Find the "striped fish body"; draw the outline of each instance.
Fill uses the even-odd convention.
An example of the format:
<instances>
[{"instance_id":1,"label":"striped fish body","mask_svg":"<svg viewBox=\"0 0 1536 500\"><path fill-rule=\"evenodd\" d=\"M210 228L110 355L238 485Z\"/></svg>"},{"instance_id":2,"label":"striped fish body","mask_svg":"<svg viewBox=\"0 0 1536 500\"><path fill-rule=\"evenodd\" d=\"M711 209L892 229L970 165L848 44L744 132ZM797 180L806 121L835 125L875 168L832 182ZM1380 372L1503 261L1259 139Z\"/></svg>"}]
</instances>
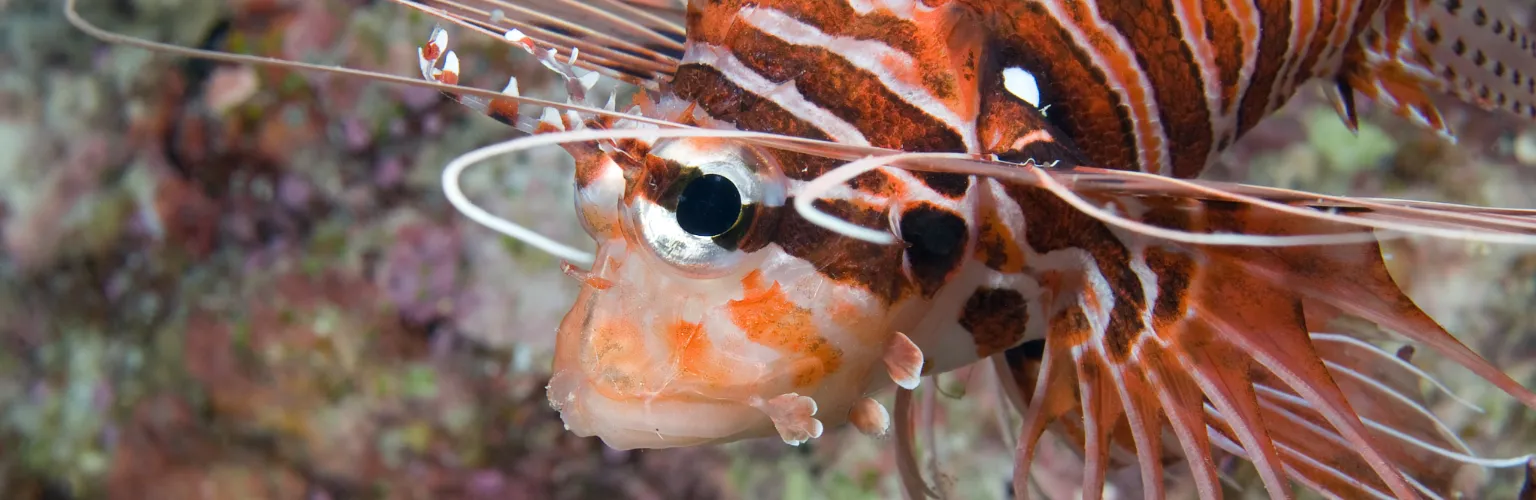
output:
<instances>
[{"instance_id":1,"label":"striped fish body","mask_svg":"<svg viewBox=\"0 0 1536 500\"><path fill-rule=\"evenodd\" d=\"M818 44L807 37L845 38L849 43L827 60L778 61L779 67L762 75L768 80L818 64L825 75L851 79L872 76L855 71L859 65L894 53L915 63L903 74L883 74L884 80L908 82L881 103L903 103L902 114L853 109L862 120L936 121L964 136L963 120L987 105L986 90L993 83L1014 83L1029 104L1047 109L1050 120L1097 165L1194 178L1219 153L1288 101L1304 83L1322 79L1342 117L1354 127L1356 94L1373 98L1400 115L1449 135L1449 130L1430 97L1446 91L1479 105L1530 115L1536 65L1525 33L1487 7L1458 1L1393 0L1287 0L1159 1L966 0L922 2L696 2L690 28L697 43L718 44L733 36L756 52L736 53L737 57L770 58L785 51L773 44ZM749 14L745 24L714 24L717 11L780 9L814 31ZM904 149L989 150L988 145L966 144L942 137L902 141ZM981 97L961 90L978 84ZM818 88L803 92L814 104ZM1016 82L998 77L1006 71ZM822 90L837 83L821 82Z\"/></svg>"},{"instance_id":2,"label":"striped fish body","mask_svg":"<svg viewBox=\"0 0 1536 500\"><path fill-rule=\"evenodd\" d=\"M1339 0L1003 1L959 2L984 13L992 32L991 48L1000 53L998 65L1028 71L1040 85L1042 105L1049 105L1049 115L1097 164L1182 177L1196 177L1214 156L1288 101L1299 86L1316 78L1337 78L1364 47L1360 43L1391 0Z\"/></svg>"},{"instance_id":3,"label":"striped fish body","mask_svg":"<svg viewBox=\"0 0 1536 500\"><path fill-rule=\"evenodd\" d=\"M1334 382L1346 374L1391 370L1391 356L1339 358L1342 347L1315 340L1311 328L1339 316L1367 318L1448 353L1512 393L1530 393L1463 347L1404 296L1387 272L1368 230L1237 205L1176 198L1100 196L1089 201L1148 224L1191 231L1271 234L1357 234L1368 243L1301 249L1239 249L1178 244L1111 228L1041 188L998 178L882 167L857 176L814 203L824 212L862 227L897 235L902 245L881 245L855 240L813 223L788 207L814 182L842 162L813 155L702 139L659 140L617 157L578 152L578 185L587 196L583 207L601 247L593 274L603 286L587 286L562 328L551 395L572 430L621 447L668 447L775 434L794 444L817 436L825 426L860 420L861 395L895 382L908 387L919 373L941 373L994 356L1007 360L1027 406L1021 471L1028 471L1034 443L1049 423L1059 423L1082 444L1089 460L1084 495L1098 493L1115 449L1135 457L1152 498L1162 492L1163 432L1172 429L1206 499L1220 496L1213 455L1224 451L1253 459L1272 494L1285 497L1293 480L1334 495L1413 498L1417 487L1447 492L1458 464L1426 450L1466 450L1416 399L1384 393L1381 384ZM1069 139L1048 87L1031 90L1013 69L1026 62L1007 30L974 29L1001 17L1021 23L1033 2L1006 16L966 2L695 1L688 10L688 39L678 67L647 115L685 123L912 151L958 152L1044 162L1092 163L1091 136ZM700 208L679 201L711 174L727 178L745 201L736 223L705 239L685 227ZM1405 442L1369 430L1358 414L1413 438ZM1317 58L1340 64L1345 51L1319 46ZM1035 82L1070 70L1028 68ZM1233 91L1234 110L1250 94ZM1110 107L1091 114L1123 119ZM1081 108L1063 114L1090 121Z\"/></svg>"},{"instance_id":4,"label":"striped fish body","mask_svg":"<svg viewBox=\"0 0 1536 500\"><path fill-rule=\"evenodd\" d=\"M1110 227L1048 189L1006 177L876 167L813 197L809 191L843 162L830 158L706 136L648 139L641 134L624 140L573 144L580 215L599 249L574 307L561 324L549 396L571 430L621 448L656 448L725 442L775 434L788 443L802 443L845 421L882 431L879 406L866 396L893 383L912 389L923 374L943 373L991 357L1012 372L1025 424L1014 488L1023 495L1035 442L1050 424L1059 424L1085 451L1084 496L1099 496L1112 456L1134 457L1149 498L1161 497L1165 454L1187 457L1203 498L1220 497L1214 456L1224 452L1252 460L1271 495L1288 498L1292 480L1337 496L1415 498L1419 489L1447 492L1466 449L1416 398L1379 381L1404 363L1387 354L1313 331L1338 316L1364 318L1445 354L1532 406L1536 397L1455 340L1408 299L1387 274L1371 230L1273 209L1179 197L1093 194L1086 201L1151 226L1207 233L1356 236L1357 244L1295 248L1249 248L1178 243ZM692 1L678 65L636 102L644 117L710 129L736 129L860 146L1091 165L1096 151L1115 151L1112 127L1071 138L1071 119L1123 119L1110 97L1056 110L1045 76L1070 81L1069 68L1028 67L1025 38L1050 31L1023 27L1026 16L1051 11L1042 3L882 1ZM835 231L791 206L803 198L827 216L898 239L884 246ZM583 123L549 112L536 131L641 127L609 116ZM1349 51L1320 47L1319 59L1348 60ZM1240 110L1253 91L1238 85L1230 102ZM1178 442L1164 446L1168 429Z\"/></svg>"},{"instance_id":5,"label":"striped fish body","mask_svg":"<svg viewBox=\"0 0 1536 500\"><path fill-rule=\"evenodd\" d=\"M908 151L961 152L1019 160L1033 159L1079 163L1090 160L1051 122L1043 120L1029 94L1040 89L1025 78L1010 78L1005 52L996 49L983 14L957 2L932 7L922 2L831 2L723 0L691 3L688 18L688 45L668 89L679 98L696 103L710 116L744 128L850 144ZM833 162L813 160L786 174L800 181L817 177ZM939 188L953 194L964 187L952 177Z\"/></svg>"}]
</instances>

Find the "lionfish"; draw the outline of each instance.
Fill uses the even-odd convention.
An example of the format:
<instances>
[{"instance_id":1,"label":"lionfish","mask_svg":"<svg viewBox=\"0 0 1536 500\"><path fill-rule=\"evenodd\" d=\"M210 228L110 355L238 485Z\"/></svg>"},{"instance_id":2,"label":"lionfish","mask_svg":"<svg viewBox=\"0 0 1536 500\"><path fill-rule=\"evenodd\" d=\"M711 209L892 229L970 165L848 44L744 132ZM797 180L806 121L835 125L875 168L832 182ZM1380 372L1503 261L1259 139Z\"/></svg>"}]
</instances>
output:
<instances>
[{"instance_id":1,"label":"lionfish","mask_svg":"<svg viewBox=\"0 0 1536 500\"><path fill-rule=\"evenodd\" d=\"M916 0L653 0L399 1L405 5L526 49L565 80L569 103L523 98L514 78L500 94L459 86L459 62L440 26L418 52L428 84L529 136L467 154L446 167L448 199L476 221L567 258L566 270L584 285L560 327L548 397L571 431L621 449L690 446L772 436L797 445L847 422L873 435L889 431L893 414L869 395L896 384L895 431L906 494L932 495L911 460L911 392L923 378L986 361L999 371L1022 418L1013 489L1025 497L1036 445L1048 427L1077 445L1084 459L1083 496L1102 497L1107 468L1118 463L1138 466L1146 498L1164 497L1164 461L1185 458L1202 499L1222 496L1216 457L1226 454L1251 461L1272 498L1291 498L1290 480L1332 497L1409 499L1447 495L1460 466L1524 464L1476 457L1421 401L1416 383L1429 378L1406 360L1350 335L1325 332L1341 317L1364 320L1444 355L1534 409L1536 396L1455 339L1404 295L1387 271L1378 242L1406 233L1528 245L1536 232L1536 213L1324 195L1188 180L1309 81L1323 80L1341 117L1354 127L1358 95L1451 137L1432 99L1444 93L1491 110L1536 114L1536 54L1526 32L1473 0L1196 1ZM576 159L577 212L599 250L587 256L471 206L456 185L461 170L496 153L555 143ZM204 57L334 71L323 67L182 49L107 34L77 18L71 20L100 39ZM588 94L604 74L638 86L627 113Z\"/></svg>"}]
</instances>

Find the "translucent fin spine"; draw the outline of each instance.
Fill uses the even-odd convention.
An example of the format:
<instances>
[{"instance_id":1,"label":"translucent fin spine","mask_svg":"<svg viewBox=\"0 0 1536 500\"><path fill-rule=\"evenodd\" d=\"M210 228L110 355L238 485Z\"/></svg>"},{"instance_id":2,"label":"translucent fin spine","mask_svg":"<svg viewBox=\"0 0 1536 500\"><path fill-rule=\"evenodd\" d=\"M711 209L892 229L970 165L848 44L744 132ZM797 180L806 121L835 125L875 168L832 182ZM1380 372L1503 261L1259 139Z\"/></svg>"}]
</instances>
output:
<instances>
[{"instance_id":1,"label":"translucent fin spine","mask_svg":"<svg viewBox=\"0 0 1536 500\"><path fill-rule=\"evenodd\" d=\"M1348 335L1311 331L1340 315L1367 319L1446 353L1527 403L1531 395L1445 333L1406 298L1387 274L1376 243L1300 247L1180 246L1193 260L1187 276L1159 292L1176 296L1183 308L1176 321L1156 321L1153 334L1142 337L1126 360L1107 355L1077 321L1054 321L1042 348L1020 346L1006 356L1014 378L1027 393L1015 481L1023 488L1037 441L1045 428L1058 429L1084 449L1083 496L1101 496L1107 466L1139 466L1147 499L1162 496L1162 461L1178 452L1160 443L1165 424L1187 460L1202 498L1220 498L1217 458L1229 454L1251 462L1272 498L1292 498L1292 484L1299 484L1330 497L1395 499L1450 498L1463 494L1454 480L1465 467L1520 467L1526 458L1490 459L1476 457L1428 407L1416 388L1428 376L1408 361ZM1148 209L1155 219L1190 230L1278 235L1360 231L1346 227L1260 209L1178 201L1179 218L1167 207ZM1116 449L1135 450L1135 462L1113 459Z\"/></svg>"},{"instance_id":2,"label":"translucent fin spine","mask_svg":"<svg viewBox=\"0 0 1536 500\"><path fill-rule=\"evenodd\" d=\"M535 2L510 2L502 0L395 0L404 5L493 37L513 32L523 33L529 50L550 51L555 58L572 60L571 65L589 71L594 71L653 90L658 82L667 80L675 69L683 47L682 5L666 1L596 0L547 0Z\"/></svg>"},{"instance_id":3,"label":"translucent fin spine","mask_svg":"<svg viewBox=\"0 0 1536 500\"><path fill-rule=\"evenodd\" d=\"M1536 45L1528 30L1510 17L1508 6L1480 0L1432 0L1420 8L1417 35L1413 40L1419 56L1428 60L1431 70L1446 79L1450 91L1461 98L1489 109L1496 109L1527 117L1536 117Z\"/></svg>"},{"instance_id":4,"label":"translucent fin spine","mask_svg":"<svg viewBox=\"0 0 1536 500\"><path fill-rule=\"evenodd\" d=\"M1482 0L1402 0L1388 3L1357 48L1346 55L1348 60L1340 79L1341 85L1381 103L1396 114L1438 132L1450 139L1455 139L1431 98L1435 93L1447 93L1485 109L1502 111L1536 119L1536 45L1526 29L1510 18L1506 8ZM1341 114L1354 114L1347 89L1342 95L1330 96Z\"/></svg>"}]
</instances>

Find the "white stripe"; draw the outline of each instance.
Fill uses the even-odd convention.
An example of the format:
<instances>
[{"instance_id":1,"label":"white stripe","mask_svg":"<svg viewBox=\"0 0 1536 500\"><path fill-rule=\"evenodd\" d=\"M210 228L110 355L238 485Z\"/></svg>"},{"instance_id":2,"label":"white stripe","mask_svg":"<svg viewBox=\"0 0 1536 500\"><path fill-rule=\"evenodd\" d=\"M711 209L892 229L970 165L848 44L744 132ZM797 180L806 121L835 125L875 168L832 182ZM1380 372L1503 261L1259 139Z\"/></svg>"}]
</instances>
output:
<instances>
[{"instance_id":1,"label":"white stripe","mask_svg":"<svg viewBox=\"0 0 1536 500\"><path fill-rule=\"evenodd\" d=\"M1244 43L1242 49L1242 65L1236 87L1235 100L1231 109L1226 118L1233 124L1227 131L1226 138L1229 143L1235 142L1240 130L1236 120L1253 80L1258 60L1258 53L1262 35L1262 14L1255 0L1231 0L1228 10L1239 25L1240 36L1246 40L1252 40L1252 43ZM1249 16L1245 19L1238 16L1237 8L1240 4L1247 9Z\"/></svg>"},{"instance_id":2,"label":"white stripe","mask_svg":"<svg viewBox=\"0 0 1536 500\"><path fill-rule=\"evenodd\" d=\"M958 200L949 198L939 193L906 169L891 167L880 167L877 171L887 175L887 179L902 186L898 191L904 195L898 201L884 194L855 189L847 183L839 184L822 193L818 199L830 201L855 201L875 207L887 207L896 201L908 205L926 202L945 209L961 213L971 213L972 209L967 206L969 195ZM805 186L813 181L789 179L789 191L793 197L805 192Z\"/></svg>"},{"instance_id":3,"label":"white stripe","mask_svg":"<svg viewBox=\"0 0 1536 500\"><path fill-rule=\"evenodd\" d=\"M1025 242L1025 233L1027 229L1027 220L1021 206L1007 192L1005 182L991 177L986 177L976 180L984 185L980 187L987 192L991 207L997 218L1014 238L1014 242L1020 249L1025 258L1027 264L1034 255L1033 250Z\"/></svg>"},{"instance_id":4,"label":"white stripe","mask_svg":"<svg viewBox=\"0 0 1536 500\"><path fill-rule=\"evenodd\" d=\"M924 11L929 11L933 9L920 5L918 0L847 0L848 5L859 15L867 15L882 10L891 14L900 19L907 20L915 20L915 12L920 9Z\"/></svg>"},{"instance_id":5,"label":"white stripe","mask_svg":"<svg viewBox=\"0 0 1536 500\"><path fill-rule=\"evenodd\" d=\"M1081 309L1089 324L1091 338L1100 351L1104 351L1104 340L1116 300L1113 291L1096 260L1090 253L1080 248L1070 247L1047 252L1040 257L1041 270L1072 270L1079 271L1085 285L1093 290L1092 297L1084 291L1078 292L1076 303Z\"/></svg>"},{"instance_id":6,"label":"white stripe","mask_svg":"<svg viewBox=\"0 0 1536 500\"><path fill-rule=\"evenodd\" d=\"M1205 167L1214 162L1222 132L1234 126L1231 116L1225 115L1221 111L1222 89L1221 73L1211 41L1206 40L1204 27L1210 24L1202 5L1196 4L1194 12L1187 11L1183 2L1171 2L1175 16L1184 35L1183 43L1191 50L1205 88L1209 125L1212 134L1206 155ZM1201 21L1197 26L1196 20Z\"/></svg>"},{"instance_id":7,"label":"white stripe","mask_svg":"<svg viewBox=\"0 0 1536 500\"><path fill-rule=\"evenodd\" d=\"M1313 23L1313 30L1309 32L1301 32L1301 24L1298 20L1305 18L1302 8L1311 4L1316 9L1315 2L1292 1L1290 17L1291 21L1287 49L1282 56L1282 63L1268 95L1264 113L1266 115L1275 112L1291 93L1308 45L1309 45L1316 30L1316 22ZM1312 21L1319 20L1315 12Z\"/></svg>"},{"instance_id":8,"label":"white stripe","mask_svg":"<svg viewBox=\"0 0 1536 500\"><path fill-rule=\"evenodd\" d=\"M909 205L927 202L948 210L964 213L973 213L973 210L964 206L970 202L971 195L969 191L959 200L949 198L941 194L926 183L916 177L913 172L902 168L882 167L882 171L889 175L889 179L901 185L905 194L900 201ZM975 185L975 178L971 177L971 186Z\"/></svg>"},{"instance_id":9,"label":"white stripe","mask_svg":"<svg viewBox=\"0 0 1536 500\"><path fill-rule=\"evenodd\" d=\"M1163 139L1155 149L1148 144L1152 138L1140 133L1140 123L1133 123L1133 130L1141 169L1145 171L1155 163L1160 166L1160 171L1148 173L1171 175L1171 163L1166 137L1155 100L1151 92L1152 84L1142 70L1135 71L1134 82L1124 82L1115 73L1106 69L1115 66L1107 60L1106 55L1097 51L1091 37L1075 22L1061 0L1050 0L1040 2L1072 37L1074 43L1090 56L1096 67L1105 68L1104 74L1109 88L1120 96L1122 105L1132 109L1131 115L1133 122L1137 122L1137 115L1144 116L1153 131ZM1106 22L1099 13L1097 5L1085 6L1091 17L1085 21L1093 24L1106 40L1113 44L1116 52L1129 57L1136 53L1115 27ZM1147 98L1140 101L1132 99L1128 90L1132 86L1142 89ZM1133 57L1131 64L1136 65Z\"/></svg>"},{"instance_id":10,"label":"white stripe","mask_svg":"<svg viewBox=\"0 0 1536 500\"><path fill-rule=\"evenodd\" d=\"M1352 8L1352 2L1339 1L1335 5L1335 14L1341 20L1336 28L1332 40L1342 41L1342 44L1331 46L1327 58L1318 62L1319 66L1314 69L1314 75L1332 75L1338 72L1342 65L1346 47L1353 45L1350 37L1353 33L1354 25L1361 13L1359 8Z\"/></svg>"},{"instance_id":11,"label":"white stripe","mask_svg":"<svg viewBox=\"0 0 1536 500\"><path fill-rule=\"evenodd\" d=\"M836 142L861 146L870 146L869 142L856 127L823 108L805 99L792 81L781 84L770 81L748 68L728 50L700 42L690 42L681 62L707 65L719 71L732 83L779 106L796 117L809 123L821 130Z\"/></svg>"},{"instance_id":12,"label":"white stripe","mask_svg":"<svg viewBox=\"0 0 1536 500\"><path fill-rule=\"evenodd\" d=\"M1145 261L1146 246L1141 244L1133 245L1125 244L1126 248L1130 255L1129 266L1131 271L1137 278L1143 293L1143 305L1141 313L1142 327L1138 336L1138 341L1132 346L1139 347L1140 343L1150 339L1166 347L1166 345L1154 330L1154 310L1161 291L1158 287L1156 273L1152 271Z\"/></svg>"},{"instance_id":13,"label":"white stripe","mask_svg":"<svg viewBox=\"0 0 1536 500\"><path fill-rule=\"evenodd\" d=\"M823 192L817 199L828 201L855 201L872 206L879 207L887 206L890 202L890 198L855 189L847 183L841 183ZM799 196L806 191L806 185L812 181L789 179L789 192L791 196Z\"/></svg>"},{"instance_id":14,"label":"white stripe","mask_svg":"<svg viewBox=\"0 0 1536 500\"><path fill-rule=\"evenodd\" d=\"M1164 347L1169 345L1154 332L1154 308L1161 291L1158 287L1158 277L1146 262L1146 253L1149 247L1148 239L1139 234L1116 227L1108 227L1109 232L1128 252L1128 268L1136 277L1143 293L1143 306L1141 312L1142 323L1137 340L1132 346L1132 360L1136 357L1142 343L1151 340ZM1136 198L1114 198L1107 206L1111 208L1121 207L1126 217L1143 221L1150 208ZM1160 247L1161 250L1188 255L1180 250Z\"/></svg>"},{"instance_id":15,"label":"white stripe","mask_svg":"<svg viewBox=\"0 0 1536 500\"><path fill-rule=\"evenodd\" d=\"M1089 301L1086 289L1075 293L1076 300L1071 302L1081 308L1089 324L1091 338L1099 347L1099 352L1104 352L1103 339L1115 301L1113 291L1093 255L1081 248L1073 247L1062 248L1041 254L1036 252L1026 241L1029 221L1018 201L1008 194L1004 182L990 177L976 180L985 184L971 191L978 193L985 191L998 219L1007 227L1014 237L1014 242L1023 257L1026 275L1037 276L1053 271L1069 274L1081 273L1084 285L1092 288L1095 301ZM1060 311L1054 310L1047 313L1047 318Z\"/></svg>"},{"instance_id":16,"label":"white stripe","mask_svg":"<svg viewBox=\"0 0 1536 500\"><path fill-rule=\"evenodd\" d=\"M742 8L738 16L748 25L789 44L822 48L842 57L853 66L874 75L884 86L906 102L943 122L960 135L970 153L980 153L974 118L962 117L927 89L902 79L898 74L911 71L916 63L909 55L880 42L828 35L815 27L804 23L776 10L754 7Z\"/></svg>"}]
</instances>

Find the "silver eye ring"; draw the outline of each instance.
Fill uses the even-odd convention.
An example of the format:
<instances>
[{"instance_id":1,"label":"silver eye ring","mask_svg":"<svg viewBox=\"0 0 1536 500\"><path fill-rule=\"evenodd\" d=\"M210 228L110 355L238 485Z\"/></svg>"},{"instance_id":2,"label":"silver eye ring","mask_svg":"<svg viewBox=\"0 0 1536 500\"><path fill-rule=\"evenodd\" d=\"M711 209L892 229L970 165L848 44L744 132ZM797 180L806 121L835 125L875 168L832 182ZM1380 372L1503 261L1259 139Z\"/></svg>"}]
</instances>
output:
<instances>
[{"instance_id":1,"label":"silver eye ring","mask_svg":"<svg viewBox=\"0 0 1536 500\"><path fill-rule=\"evenodd\" d=\"M658 144L651 154L682 166L678 176L663 191L662 199L654 200L637 197L629 208L632 217L630 226L656 257L686 274L696 277L715 277L727 274L749 260L749 255L734 244L750 226L753 218L764 206L783 206L785 188L777 173L761 155L717 141L709 142L678 140Z\"/></svg>"}]
</instances>

